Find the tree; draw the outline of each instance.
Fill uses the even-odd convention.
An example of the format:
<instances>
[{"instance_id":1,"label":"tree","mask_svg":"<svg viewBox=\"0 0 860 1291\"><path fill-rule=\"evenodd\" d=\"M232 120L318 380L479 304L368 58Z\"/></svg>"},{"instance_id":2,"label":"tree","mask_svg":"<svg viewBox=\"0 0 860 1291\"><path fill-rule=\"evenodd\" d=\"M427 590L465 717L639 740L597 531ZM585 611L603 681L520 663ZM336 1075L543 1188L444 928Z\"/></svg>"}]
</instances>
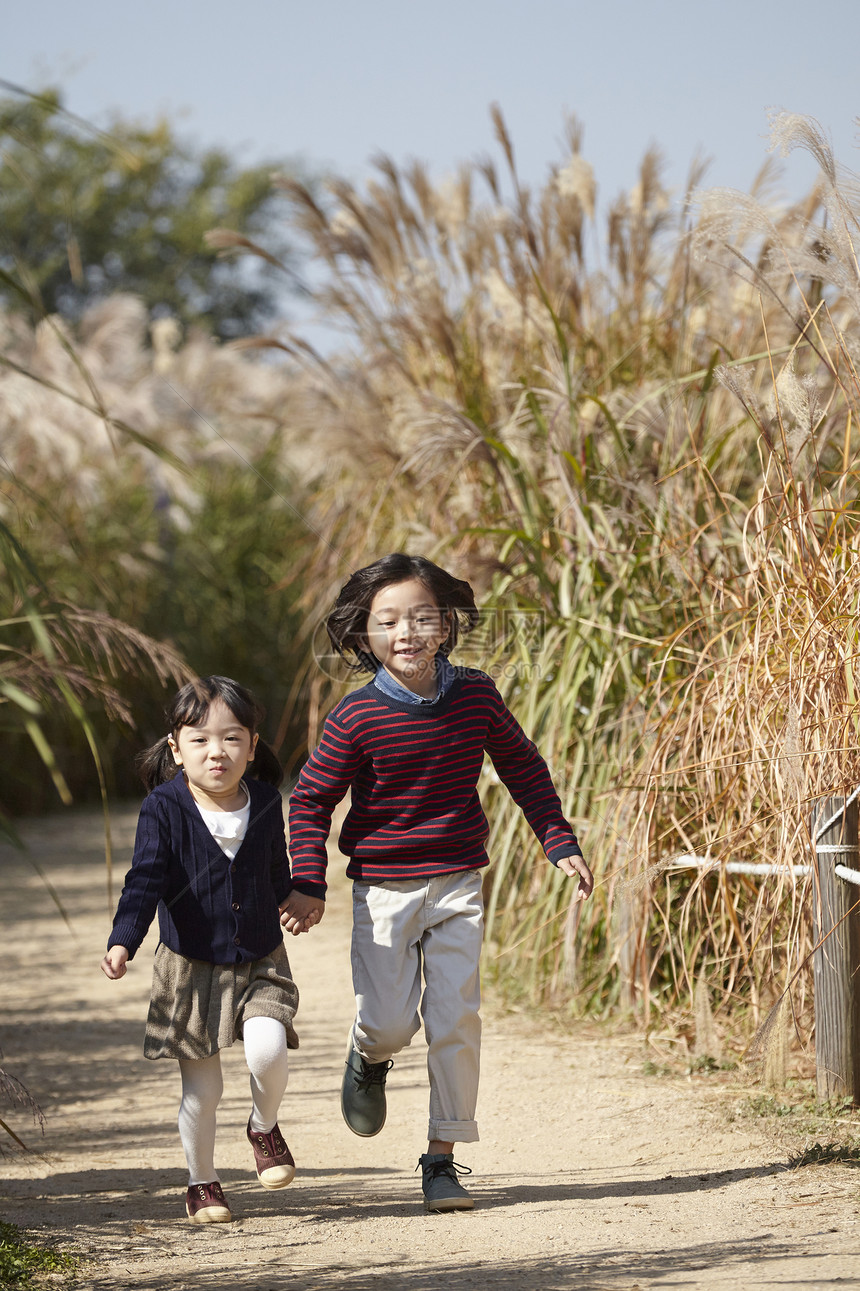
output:
<instances>
[{"instance_id":1,"label":"tree","mask_svg":"<svg viewBox=\"0 0 860 1291\"><path fill-rule=\"evenodd\" d=\"M279 295L294 283L286 245L273 243L272 230L280 226L281 197L272 182L273 171L297 168L282 161L240 169L228 153L217 149L199 151L179 140L165 120L148 129L117 117L107 132L98 131L65 112L58 91L35 95L25 93L0 99L0 269L24 285L32 301L31 317L56 312L73 321L91 303L118 290L138 294L154 316L172 315L184 324L202 324L224 340L261 330L276 312ZM261 271L242 261L220 259L204 243L204 233L216 226L227 226L253 242L263 242L286 272L267 264ZM21 309L22 295L7 291L0 276L0 298L9 308Z\"/></svg>"}]
</instances>

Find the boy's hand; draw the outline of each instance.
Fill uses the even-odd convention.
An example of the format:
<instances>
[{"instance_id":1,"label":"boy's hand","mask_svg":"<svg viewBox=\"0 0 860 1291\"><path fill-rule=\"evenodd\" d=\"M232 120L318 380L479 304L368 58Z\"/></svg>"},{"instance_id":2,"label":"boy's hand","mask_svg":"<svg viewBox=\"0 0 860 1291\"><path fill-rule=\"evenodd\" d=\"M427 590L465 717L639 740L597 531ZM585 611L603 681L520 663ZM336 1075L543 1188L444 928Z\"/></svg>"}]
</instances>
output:
<instances>
[{"instance_id":1,"label":"boy's hand","mask_svg":"<svg viewBox=\"0 0 860 1291\"><path fill-rule=\"evenodd\" d=\"M581 855L573 855L561 858L557 861L557 867L569 877L574 878L579 876L579 884L574 897L575 901L584 900L591 894L594 884L594 877Z\"/></svg>"},{"instance_id":2,"label":"boy's hand","mask_svg":"<svg viewBox=\"0 0 860 1291\"><path fill-rule=\"evenodd\" d=\"M279 907L281 914L280 921L285 930L295 936L308 931L322 919L325 909L325 901L294 890Z\"/></svg>"},{"instance_id":3,"label":"boy's hand","mask_svg":"<svg viewBox=\"0 0 860 1291\"><path fill-rule=\"evenodd\" d=\"M127 964L129 953L126 947L119 945L114 945L107 953L101 962L100 967L107 977L113 980L121 979L127 972Z\"/></svg>"}]
</instances>

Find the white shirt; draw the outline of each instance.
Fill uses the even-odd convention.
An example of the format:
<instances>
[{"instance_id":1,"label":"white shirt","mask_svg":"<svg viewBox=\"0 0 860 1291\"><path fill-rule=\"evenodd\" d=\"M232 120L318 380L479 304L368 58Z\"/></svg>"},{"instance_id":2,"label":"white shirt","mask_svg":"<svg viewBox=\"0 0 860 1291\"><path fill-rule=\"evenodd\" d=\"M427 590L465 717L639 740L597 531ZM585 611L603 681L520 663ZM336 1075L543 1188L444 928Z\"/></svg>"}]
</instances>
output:
<instances>
[{"instance_id":1,"label":"white shirt","mask_svg":"<svg viewBox=\"0 0 860 1291\"><path fill-rule=\"evenodd\" d=\"M247 831L250 814L250 798L246 786L242 785L246 798L244 806L236 811L217 812L204 810L198 802L197 807L207 828L226 856L232 860L238 851Z\"/></svg>"}]
</instances>

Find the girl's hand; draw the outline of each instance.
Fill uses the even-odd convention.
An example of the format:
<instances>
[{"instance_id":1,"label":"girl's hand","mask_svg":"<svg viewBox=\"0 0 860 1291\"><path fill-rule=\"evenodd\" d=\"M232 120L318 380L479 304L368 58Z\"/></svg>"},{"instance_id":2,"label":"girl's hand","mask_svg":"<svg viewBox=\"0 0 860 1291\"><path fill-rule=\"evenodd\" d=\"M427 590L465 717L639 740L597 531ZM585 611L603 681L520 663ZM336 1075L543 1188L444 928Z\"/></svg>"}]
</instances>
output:
<instances>
[{"instance_id":1,"label":"girl's hand","mask_svg":"<svg viewBox=\"0 0 860 1291\"><path fill-rule=\"evenodd\" d=\"M308 931L322 919L325 909L325 901L294 890L280 906L281 917L280 921L285 930L295 936Z\"/></svg>"},{"instance_id":2,"label":"girl's hand","mask_svg":"<svg viewBox=\"0 0 860 1291\"><path fill-rule=\"evenodd\" d=\"M113 980L121 979L127 972L127 964L129 953L126 947L119 945L114 945L107 953L101 962L100 967L107 977Z\"/></svg>"},{"instance_id":3,"label":"girl's hand","mask_svg":"<svg viewBox=\"0 0 860 1291\"><path fill-rule=\"evenodd\" d=\"M574 901L585 900L591 894L594 884L594 877L581 855L572 855L560 859L557 863L558 868L568 876L572 878L579 877L579 884L574 897Z\"/></svg>"}]
</instances>

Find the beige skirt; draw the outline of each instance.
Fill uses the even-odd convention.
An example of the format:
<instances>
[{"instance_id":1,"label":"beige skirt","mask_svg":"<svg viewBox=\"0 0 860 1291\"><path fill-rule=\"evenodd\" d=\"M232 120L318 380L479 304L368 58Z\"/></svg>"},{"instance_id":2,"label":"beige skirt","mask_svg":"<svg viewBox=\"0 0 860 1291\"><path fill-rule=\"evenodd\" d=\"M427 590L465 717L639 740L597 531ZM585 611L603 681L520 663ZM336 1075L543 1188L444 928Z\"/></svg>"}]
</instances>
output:
<instances>
[{"instance_id":1,"label":"beige skirt","mask_svg":"<svg viewBox=\"0 0 860 1291\"><path fill-rule=\"evenodd\" d=\"M269 955L252 962L220 965L182 956L161 943L156 950L153 973L152 993L144 1040L144 1057L149 1058L200 1059L209 1057L242 1038L244 1020L254 1017L272 1017L282 1022L286 1030L288 1048L298 1048L299 1042L292 1023L298 1006L298 990L292 979L286 950L282 943Z\"/></svg>"}]
</instances>

